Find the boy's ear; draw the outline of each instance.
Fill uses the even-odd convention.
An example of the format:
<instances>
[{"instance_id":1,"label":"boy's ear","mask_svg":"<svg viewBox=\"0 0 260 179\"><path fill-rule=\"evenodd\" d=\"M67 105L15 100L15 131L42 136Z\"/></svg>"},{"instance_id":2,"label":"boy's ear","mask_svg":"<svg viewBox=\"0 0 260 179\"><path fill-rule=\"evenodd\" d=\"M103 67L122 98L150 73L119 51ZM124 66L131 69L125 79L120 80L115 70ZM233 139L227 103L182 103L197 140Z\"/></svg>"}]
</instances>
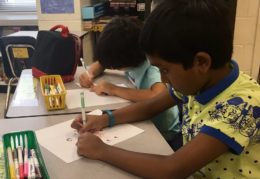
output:
<instances>
[{"instance_id":1,"label":"boy's ear","mask_svg":"<svg viewBox=\"0 0 260 179\"><path fill-rule=\"evenodd\" d=\"M194 58L193 65L195 67L201 72L204 73L208 72L210 70L212 61L211 57L208 53L204 52L198 52L195 56Z\"/></svg>"}]
</instances>

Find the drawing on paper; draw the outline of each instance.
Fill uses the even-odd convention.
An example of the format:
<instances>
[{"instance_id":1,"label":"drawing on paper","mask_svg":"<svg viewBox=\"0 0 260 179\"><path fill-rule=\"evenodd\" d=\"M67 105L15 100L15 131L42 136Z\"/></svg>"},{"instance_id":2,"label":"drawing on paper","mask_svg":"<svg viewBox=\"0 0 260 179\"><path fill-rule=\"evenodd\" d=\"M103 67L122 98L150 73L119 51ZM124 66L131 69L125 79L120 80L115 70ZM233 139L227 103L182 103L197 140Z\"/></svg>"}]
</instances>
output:
<instances>
[{"instance_id":1,"label":"drawing on paper","mask_svg":"<svg viewBox=\"0 0 260 179\"><path fill-rule=\"evenodd\" d=\"M65 141L70 142L77 141L78 137L78 133L77 130L72 130L74 131L70 134L72 135L68 134L70 135L65 137Z\"/></svg>"}]
</instances>

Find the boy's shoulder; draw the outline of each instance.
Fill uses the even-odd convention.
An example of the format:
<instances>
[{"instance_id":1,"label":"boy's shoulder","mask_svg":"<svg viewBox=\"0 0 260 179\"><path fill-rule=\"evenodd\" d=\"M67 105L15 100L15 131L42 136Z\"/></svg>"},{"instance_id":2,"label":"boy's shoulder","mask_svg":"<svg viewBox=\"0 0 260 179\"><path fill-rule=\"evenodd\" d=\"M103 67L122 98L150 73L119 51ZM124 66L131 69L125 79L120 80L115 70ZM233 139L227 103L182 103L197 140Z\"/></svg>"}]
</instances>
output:
<instances>
[{"instance_id":1,"label":"boy's shoulder","mask_svg":"<svg viewBox=\"0 0 260 179\"><path fill-rule=\"evenodd\" d=\"M232 112L236 111L236 113L243 113L243 112L246 108L246 111L251 110L255 111L260 112L259 110L260 102L260 87L258 83L252 78L246 74L240 71L239 75L235 81L227 88L224 91L217 95L211 101L211 102L206 104L206 106L210 107L210 106L214 108L214 110L221 111L225 111L227 112L231 110Z\"/></svg>"},{"instance_id":2,"label":"boy's shoulder","mask_svg":"<svg viewBox=\"0 0 260 179\"><path fill-rule=\"evenodd\" d=\"M225 94L233 96L240 97L247 101L248 102L255 102L260 104L260 100L259 102L260 96L260 86L257 82L256 80L255 80L251 77L243 72L240 72L240 73L237 79L230 87L226 89L226 93Z\"/></svg>"},{"instance_id":3,"label":"boy's shoulder","mask_svg":"<svg viewBox=\"0 0 260 179\"><path fill-rule=\"evenodd\" d=\"M159 73L160 75L160 71L158 67L151 65L147 68L147 73L151 74L152 75L155 73Z\"/></svg>"},{"instance_id":4,"label":"boy's shoulder","mask_svg":"<svg viewBox=\"0 0 260 179\"><path fill-rule=\"evenodd\" d=\"M239 73L239 77L238 78L237 83L239 83L239 85L243 85L240 87L245 87L249 86L254 87L258 90L260 89L258 89L260 86L257 81L250 76L244 72L240 71Z\"/></svg>"}]
</instances>

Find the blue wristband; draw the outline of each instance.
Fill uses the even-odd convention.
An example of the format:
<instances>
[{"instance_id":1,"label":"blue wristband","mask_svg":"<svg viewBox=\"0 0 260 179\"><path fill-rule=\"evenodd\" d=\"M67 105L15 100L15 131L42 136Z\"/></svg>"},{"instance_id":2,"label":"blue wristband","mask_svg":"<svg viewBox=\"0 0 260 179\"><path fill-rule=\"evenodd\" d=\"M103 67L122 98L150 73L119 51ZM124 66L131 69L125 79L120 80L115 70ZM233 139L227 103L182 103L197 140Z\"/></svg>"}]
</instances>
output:
<instances>
[{"instance_id":1,"label":"blue wristband","mask_svg":"<svg viewBox=\"0 0 260 179\"><path fill-rule=\"evenodd\" d=\"M109 125L107 126L112 127L115 125L115 118L111 110L104 110L104 112L108 115L109 119Z\"/></svg>"}]
</instances>

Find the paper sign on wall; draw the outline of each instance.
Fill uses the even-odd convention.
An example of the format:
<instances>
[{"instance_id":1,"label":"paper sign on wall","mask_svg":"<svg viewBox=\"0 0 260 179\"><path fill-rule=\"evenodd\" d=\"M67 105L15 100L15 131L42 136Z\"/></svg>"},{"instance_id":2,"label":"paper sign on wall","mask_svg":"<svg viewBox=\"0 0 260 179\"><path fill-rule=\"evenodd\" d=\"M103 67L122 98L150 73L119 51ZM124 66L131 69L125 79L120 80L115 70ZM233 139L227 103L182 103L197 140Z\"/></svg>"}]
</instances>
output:
<instances>
[{"instance_id":1,"label":"paper sign on wall","mask_svg":"<svg viewBox=\"0 0 260 179\"><path fill-rule=\"evenodd\" d=\"M41 13L44 14L53 14L70 13L74 13L74 0L65 0L67 1L61 0L40 0L41 9Z\"/></svg>"}]
</instances>

